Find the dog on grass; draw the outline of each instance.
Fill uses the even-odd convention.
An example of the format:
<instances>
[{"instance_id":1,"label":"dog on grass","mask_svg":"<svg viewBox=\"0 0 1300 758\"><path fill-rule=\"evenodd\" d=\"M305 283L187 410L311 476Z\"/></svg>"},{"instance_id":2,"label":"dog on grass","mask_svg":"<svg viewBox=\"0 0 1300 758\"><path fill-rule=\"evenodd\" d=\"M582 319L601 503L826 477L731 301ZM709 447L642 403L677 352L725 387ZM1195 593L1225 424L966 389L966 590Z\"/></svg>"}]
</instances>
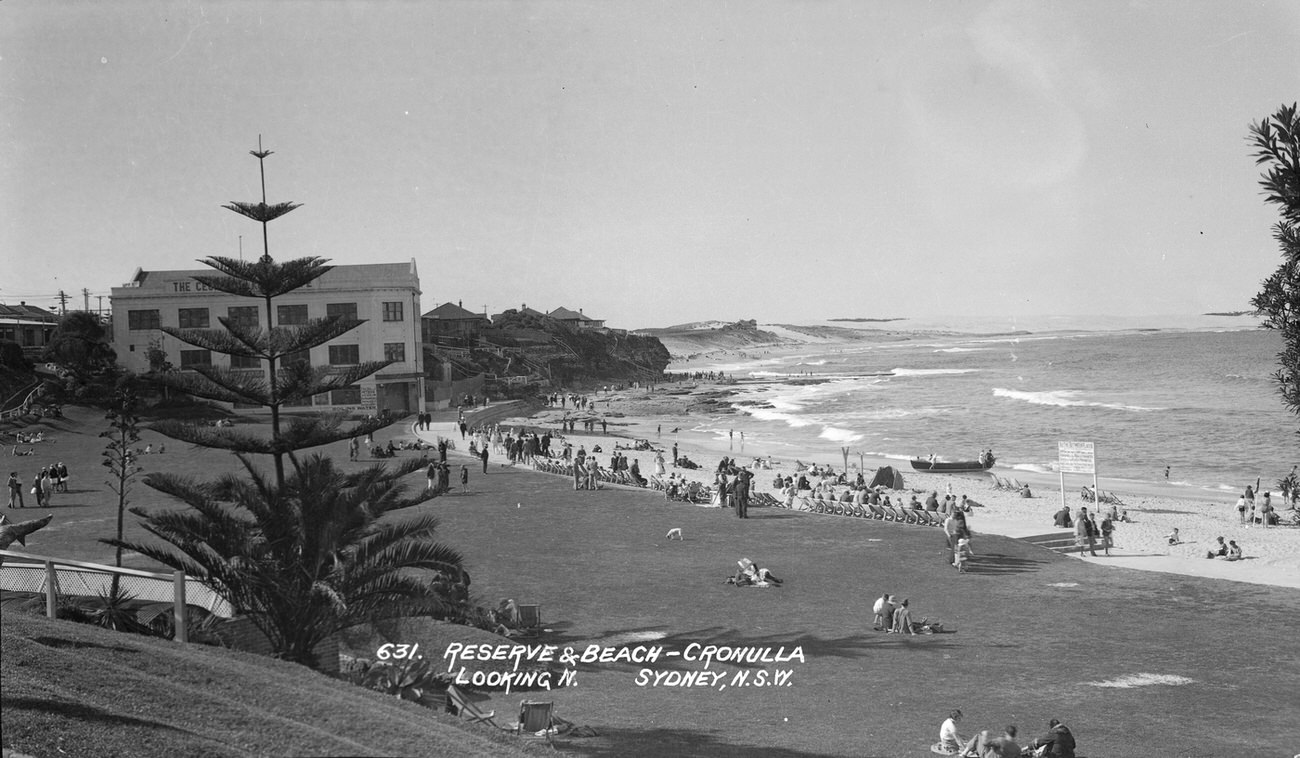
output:
<instances>
[{"instance_id":1,"label":"dog on grass","mask_svg":"<svg viewBox=\"0 0 1300 758\"><path fill-rule=\"evenodd\" d=\"M672 540L674 537L680 541L684 539L682 535L681 528L672 528L667 532L666 539Z\"/></svg>"}]
</instances>

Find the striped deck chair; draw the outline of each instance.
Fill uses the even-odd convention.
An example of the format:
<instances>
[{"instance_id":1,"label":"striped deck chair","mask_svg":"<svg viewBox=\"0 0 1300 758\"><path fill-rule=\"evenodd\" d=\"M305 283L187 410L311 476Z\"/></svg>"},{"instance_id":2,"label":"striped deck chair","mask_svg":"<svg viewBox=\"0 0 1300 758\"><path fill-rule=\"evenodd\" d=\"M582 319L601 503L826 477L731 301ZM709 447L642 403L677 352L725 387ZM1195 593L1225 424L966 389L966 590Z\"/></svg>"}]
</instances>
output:
<instances>
[{"instance_id":1,"label":"striped deck chair","mask_svg":"<svg viewBox=\"0 0 1300 758\"><path fill-rule=\"evenodd\" d=\"M553 711L554 703L550 701L546 702L523 700L520 705L518 722L512 725L513 730L519 735L544 737L549 745L554 746L552 740L555 731Z\"/></svg>"},{"instance_id":2,"label":"striped deck chair","mask_svg":"<svg viewBox=\"0 0 1300 758\"><path fill-rule=\"evenodd\" d=\"M447 709L457 715L467 718L472 722L484 723L500 729L504 729L494 722L494 711L484 711L468 699L465 693L454 685L449 685L447 689Z\"/></svg>"}]
</instances>

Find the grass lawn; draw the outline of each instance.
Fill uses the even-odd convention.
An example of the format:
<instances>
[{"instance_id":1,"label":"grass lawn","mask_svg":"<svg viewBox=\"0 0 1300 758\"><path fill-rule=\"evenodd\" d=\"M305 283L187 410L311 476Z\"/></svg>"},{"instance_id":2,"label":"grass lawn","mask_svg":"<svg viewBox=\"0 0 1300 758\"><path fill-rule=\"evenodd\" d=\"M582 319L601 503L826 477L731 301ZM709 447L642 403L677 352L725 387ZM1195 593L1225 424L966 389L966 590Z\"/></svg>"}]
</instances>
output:
<instances>
[{"instance_id":1,"label":"grass lawn","mask_svg":"<svg viewBox=\"0 0 1300 758\"><path fill-rule=\"evenodd\" d=\"M1300 666L1291 625L1300 610L1300 591L1095 566L1008 539L976 535L973 572L959 576L945 561L940 530L758 508L743 522L726 511L665 502L653 493L616 489L575 493L566 479L499 467L484 478L473 465L470 494L451 494L421 506L442 517L441 539L467 554L475 594L491 604L503 597L540 605L547 632L540 641L564 647L657 645L682 654L691 643L801 649L805 662L709 666L731 678L740 669L792 672L785 687L640 687L637 671L694 671L704 664L670 656L644 666L624 663L578 664L574 685L546 693L561 717L596 730L598 737L560 739L563 752L596 756L926 756L944 716L955 706L966 712L963 733L1015 723L1027 738L1045 731L1047 718L1059 717L1074 729L1084 756L1165 756L1292 755L1297 751L1294 701ZM93 540L111 533L115 509L97 464L102 444L89 414L54 431L53 446L74 471L74 492L55 500L55 523L28 541L31 552L108 562L112 551ZM941 619L952 633L904 638L871 631L871 603L883 590L911 599L915 618ZM145 466L210 475L234 467L231 455L169 446L166 455L147 458ZM734 588L722 582L748 556L786 581L779 589ZM522 695L497 693L486 707L509 714ZM135 504L164 506L162 497L140 485L133 497ZM1116 686L1141 673L1169 683ZM670 527L681 527L684 541L663 539ZM346 447L339 443L328 452L346 464Z\"/></svg>"}]
</instances>

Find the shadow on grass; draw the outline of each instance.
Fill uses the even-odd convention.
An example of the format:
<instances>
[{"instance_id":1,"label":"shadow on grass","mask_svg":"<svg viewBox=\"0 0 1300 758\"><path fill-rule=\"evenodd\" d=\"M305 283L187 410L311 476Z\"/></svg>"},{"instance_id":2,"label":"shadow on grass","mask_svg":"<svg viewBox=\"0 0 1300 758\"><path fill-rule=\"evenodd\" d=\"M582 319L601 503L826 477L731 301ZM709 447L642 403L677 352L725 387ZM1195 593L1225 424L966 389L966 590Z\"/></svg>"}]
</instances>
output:
<instances>
[{"instance_id":1,"label":"shadow on grass","mask_svg":"<svg viewBox=\"0 0 1300 758\"><path fill-rule=\"evenodd\" d=\"M5 699L6 710L12 709L15 713L24 710L46 713L83 721L103 723L118 726L135 726L172 731L181 734L193 734L189 730L185 730L160 722L120 715L82 704L50 699L19 697Z\"/></svg>"},{"instance_id":2,"label":"shadow on grass","mask_svg":"<svg viewBox=\"0 0 1300 758\"><path fill-rule=\"evenodd\" d=\"M55 649L78 649L91 648L126 653L135 653L140 652L132 648L79 641L53 637L42 636L31 638L31 642Z\"/></svg>"},{"instance_id":3,"label":"shadow on grass","mask_svg":"<svg viewBox=\"0 0 1300 758\"><path fill-rule=\"evenodd\" d=\"M730 744L723 741L714 733L699 730L666 728L622 729L607 728L599 730L599 736L589 740L560 738L555 741L562 752L595 757L618 756L619 758L641 756L657 758L663 756L711 758L744 758L758 754L771 758L818 758L833 754L766 746ZM863 758L874 758L868 754Z\"/></svg>"}]
</instances>

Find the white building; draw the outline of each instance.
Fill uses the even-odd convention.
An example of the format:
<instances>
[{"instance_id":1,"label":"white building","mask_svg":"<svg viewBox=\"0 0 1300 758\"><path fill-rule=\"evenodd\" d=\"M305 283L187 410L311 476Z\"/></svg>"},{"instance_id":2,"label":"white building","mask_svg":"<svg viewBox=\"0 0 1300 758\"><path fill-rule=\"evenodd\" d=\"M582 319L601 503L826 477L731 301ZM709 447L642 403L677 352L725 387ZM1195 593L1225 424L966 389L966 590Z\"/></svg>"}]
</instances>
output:
<instances>
[{"instance_id":1,"label":"white building","mask_svg":"<svg viewBox=\"0 0 1300 758\"><path fill-rule=\"evenodd\" d=\"M358 328L307 352L312 366L348 366L367 361L393 360L392 364L350 388L315 396L310 406L374 414L387 410L398 414L425 409L420 310L420 289L415 259L407 263L338 265L310 284L272 300L274 326L299 324L308 319L338 314L365 320ZM197 349L161 332L158 327L221 328L220 317L267 327L264 300L239 297L211 289L195 280L194 276L220 276L214 269L179 271L138 271L129 283L112 289L113 337L120 365L141 374L150 370L147 351L153 343L165 350L169 363L183 371L197 365L213 365L234 370L265 371L264 362Z\"/></svg>"}]
</instances>

